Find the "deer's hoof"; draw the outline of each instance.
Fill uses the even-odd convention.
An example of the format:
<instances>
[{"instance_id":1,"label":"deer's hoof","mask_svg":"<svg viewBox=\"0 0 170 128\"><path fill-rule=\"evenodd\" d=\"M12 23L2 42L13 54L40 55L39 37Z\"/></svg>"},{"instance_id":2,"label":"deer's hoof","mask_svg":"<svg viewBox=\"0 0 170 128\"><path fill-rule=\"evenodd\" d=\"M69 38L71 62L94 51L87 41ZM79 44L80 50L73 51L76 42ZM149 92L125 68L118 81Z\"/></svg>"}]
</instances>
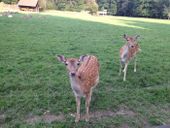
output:
<instances>
[{"instance_id":1,"label":"deer's hoof","mask_svg":"<svg viewBox=\"0 0 170 128\"><path fill-rule=\"evenodd\" d=\"M75 122L76 123L78 123L80 119L77 119L76 117Z\"/></svg>"},{"instance_id":2,"label":"deer's hoof","mask_svg":"<svg viewBox=\"0 0 170 128\"><path fill-rule=\"evenodd\" d=\"M85 119L86 122L89 122L89 116L87 115Z\"/></svg>"},{"instance_id":3,"label":"deer's hoof","mask_svg":"<svg viewBox=\"0 0 170 128\"><path fill-rule=\"evenodd\" d=\"M80 115L78 116L76 116L75 123L79 122L80 120Z\"/></svg>"},{"instance_id":4,"label":"deer's hoof","mask_svg":"<svg viewBox=\"0 0 170 128\"><path fill-rule=\"evenodd\" d=\"M89 122L89 118L86 118L85 121L88 122Z\"/></svg>"}]
</instances>

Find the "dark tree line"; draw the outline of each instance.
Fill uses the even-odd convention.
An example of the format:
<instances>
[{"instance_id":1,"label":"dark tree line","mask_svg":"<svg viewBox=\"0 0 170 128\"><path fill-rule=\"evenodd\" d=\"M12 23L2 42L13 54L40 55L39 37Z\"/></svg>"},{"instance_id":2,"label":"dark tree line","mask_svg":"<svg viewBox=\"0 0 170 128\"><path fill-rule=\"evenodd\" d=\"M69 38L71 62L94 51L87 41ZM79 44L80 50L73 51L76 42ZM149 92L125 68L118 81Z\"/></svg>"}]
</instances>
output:
<instances>
[{"instance_id":1,"label":"dark tree line","mask_svg":"<svg viewBox=\"0 0 170 128\"><path fill-rule=\"evenodd\" d=\"M161 18L166 18L170 17L170 0L97 0L97 2L99 6L99 10L107 9L109 14L113 15L124 16L144 17Z\"/></svg>"},{"instance_id":2,"label":"dark tree line","mask_svg":"<svg viewBox=\"0 0 170 128\"><path fill-rule=\"evenodd\" d=\"M162 18L170 18L170 0L39 0L39 2L40 6L44 9L55 9L59 10L76 11L86 10L90 11L91 14L95 13L99 10L101 11L105 9L106 9L109 15L128 16L139 17L143 17ZM0 1L11 4L12 3L17 3L18 0L0 0Z\"/></svg>"}]
</instances>

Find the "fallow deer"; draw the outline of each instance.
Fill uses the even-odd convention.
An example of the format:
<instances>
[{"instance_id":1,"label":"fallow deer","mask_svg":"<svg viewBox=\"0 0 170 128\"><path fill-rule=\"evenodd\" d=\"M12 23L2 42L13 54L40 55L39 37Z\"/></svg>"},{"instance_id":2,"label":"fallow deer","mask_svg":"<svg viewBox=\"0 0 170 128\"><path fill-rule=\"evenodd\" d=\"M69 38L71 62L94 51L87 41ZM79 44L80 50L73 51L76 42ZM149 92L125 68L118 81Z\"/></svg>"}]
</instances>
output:
<instances>
[{"instance_id":1,"label":"fallow deer","mask_svg":"<svg viewBox=\"0 0 170 128\"><path fill-rule=\"evenodd\" d=\"M73 58L67 58L67 59L62 55L58 55L58 59L59 61L64 63L65 64L68 71L69 76L72 89L76 98L77 112L75 122L78 122L80 119L80 109L81 97L85 97L86 99L86 116L85 120L88 121L89 121L89 109L91 98L92 93L92 89L98 84L99 80L99 63L96 57L91 55L86 55L80 56L80 58L79 59Z\"/></svg>"},{"instance_id":2,"label":"fallow deer","mask_svg":"<svg viewBox=\"0 0 170 128\"><path fill-rule=\"evenodd\" d=\"M137 41L138 37L140 37L139 35L135 36L127 36L125 33L123 37L124 37L124 38L127 42L124 46L120 48L120 64L119 75L121 75L122 69L123 68L124 68L123 70L124 74L123 81L126 81L126 78L127 68L130 61L131 60L134 58L134 72L136 72L136 55L140 50L141 52L140 47Z\"/></svg>"}]
</instances>

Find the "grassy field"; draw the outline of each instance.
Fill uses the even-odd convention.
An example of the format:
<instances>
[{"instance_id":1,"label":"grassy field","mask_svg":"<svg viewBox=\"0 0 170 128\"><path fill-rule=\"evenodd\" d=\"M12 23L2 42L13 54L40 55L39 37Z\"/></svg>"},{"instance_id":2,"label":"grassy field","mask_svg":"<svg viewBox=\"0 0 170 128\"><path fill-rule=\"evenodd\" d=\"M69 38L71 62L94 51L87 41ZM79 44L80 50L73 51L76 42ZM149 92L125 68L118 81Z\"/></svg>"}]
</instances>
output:
<instances>
[{"instance_id":1,"label":"grassy field","mask_svg":"<svg viewBox=\"0 0 170 128\"><path fill-rule=\"evenodd\" d=\"M92 16L81 13L59 12L47 12L39 15L35 14L30 17L23 14L15 14L13 18L4 17L0 17L0 127L4 128L15 127L34 127L38 128L67 127L98 128L102 127L119 128L139 128L152 127L165 124L170 124L170 21L166 20L120 17L98 16ZM100 72L100 83L95 89L93 95L90 109L92 117L88 123L83 120L75 125L73 116L76 111L76 106L75 99L70 86L64 65L57 61L55 57L58 54L62 54L68 57L78 57L84 54L92 54L97 56L100 62L101 69ZM122 37L124 33L131 35L139 34L141 37L139 41L142 51L138 56L137 72L133 73L133 61L129 64L127 75L127 81L123 83L123 76L118 76L119 66L119 48L125 43ZM83 99L81 107L81 112L84 116L85 111Z\"/></svg>"}]
</instances>

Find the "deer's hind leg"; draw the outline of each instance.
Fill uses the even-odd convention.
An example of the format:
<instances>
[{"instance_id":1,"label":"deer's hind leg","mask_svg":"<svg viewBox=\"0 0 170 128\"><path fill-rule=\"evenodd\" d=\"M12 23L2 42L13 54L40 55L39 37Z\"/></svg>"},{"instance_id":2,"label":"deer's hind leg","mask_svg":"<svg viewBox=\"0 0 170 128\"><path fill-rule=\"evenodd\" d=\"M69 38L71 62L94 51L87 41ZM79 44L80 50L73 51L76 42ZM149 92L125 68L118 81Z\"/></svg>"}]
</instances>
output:
<instances>
[{"instance_id":1,"label":"deer's hind leg","mask_svg":"<svg viewBox=\"0 0 170 128\"><path fill-rule=\"evenodd\" d=\"M89 109L91 100L92 90L87 94L86 95L86 119L85 119L88 123L89 119Z\"/></svg>"},{"instance_id":2,"label":"deer's hind leg","mask_svg":"<svg viewBox=\"0 0 170 128\"><path fill-rule=\"evenodd\" d=\"M119 76L120 76L125 65L124 61L122 61L120 60L119 72Z\"/></svg>"},{"instance_id":3,"label":"deer's hind leg","mask_svg":"<svg viewBox=\"0 0 170 128\"><path fill-rule=\"evenodd\" d=\"M121 75L122 69L122 64L120 62L119 71L119 77Z\"/></svg>"}]
</instances>

